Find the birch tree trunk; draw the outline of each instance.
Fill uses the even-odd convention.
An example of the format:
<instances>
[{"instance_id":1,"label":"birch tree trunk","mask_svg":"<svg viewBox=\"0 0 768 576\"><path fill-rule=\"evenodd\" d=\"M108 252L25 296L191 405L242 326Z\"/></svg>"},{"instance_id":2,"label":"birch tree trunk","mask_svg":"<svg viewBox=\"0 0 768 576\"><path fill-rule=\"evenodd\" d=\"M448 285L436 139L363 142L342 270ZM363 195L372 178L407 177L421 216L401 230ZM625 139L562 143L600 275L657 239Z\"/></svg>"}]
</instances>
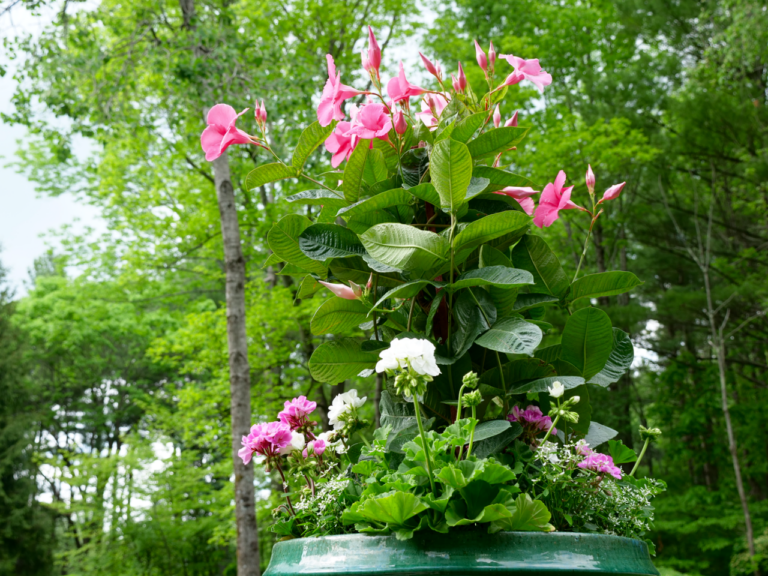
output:
<instances>
[{"instance_id":1,"label":"birch tree trunk","mask_svg":"<svg viewBox=\"0 0 768 576\"><path fill-rule=\"evenodd\" d=\"M253 462L245 466L238 456L241 438L249 432L251 416L250 381L245 315L245 289L246 277L245 262L242 252L237 211L226 151L212 163L220 216L226 276L226 306L230 380L232 444L232 455L234 467L235 507L237 534L237 576L260 576L260 561L258 532L256 519Z\"/></svg>"}]
</instances>

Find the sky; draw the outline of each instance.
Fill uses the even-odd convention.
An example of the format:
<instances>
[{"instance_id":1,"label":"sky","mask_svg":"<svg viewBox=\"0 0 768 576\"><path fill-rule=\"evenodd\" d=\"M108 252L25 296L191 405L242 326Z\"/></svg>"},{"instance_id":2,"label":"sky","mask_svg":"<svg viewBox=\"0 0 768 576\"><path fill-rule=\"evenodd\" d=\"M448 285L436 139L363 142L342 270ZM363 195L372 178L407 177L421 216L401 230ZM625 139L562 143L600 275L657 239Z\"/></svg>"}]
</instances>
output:
<instances>
[{"instance_id":1,"label":"sky","mask_svg":"<svg viewBox=\"0 0 768 576\"><path fill-rule=\"evenodd\" d=\"M43 254L49 246L56 249L58 242L52 238L46 238L47 233L67 224L73 224L76 232L89 225L99 230L104 229L97 209L76 201L72 195L64 195L56 198L40 196L36 193L34 184L8 164L14 161L17 141L25 139L26 131L23 127L0 124L0 261L9 271L9 281L16 289L17 297L26 293L25 282L28 278L28 271L35 259ZM0 17L0 37L10 37L25 33L36 33L49 18L44 14L38 19L19 6L11 14ZM15 89L12 63L7 74L0 78L0 112L12 111L11 98ZM5 67L10 64L0 48L0 61ZM82 154L87 151L75 149L75 154Z\"/></svg>"}]
</instances>

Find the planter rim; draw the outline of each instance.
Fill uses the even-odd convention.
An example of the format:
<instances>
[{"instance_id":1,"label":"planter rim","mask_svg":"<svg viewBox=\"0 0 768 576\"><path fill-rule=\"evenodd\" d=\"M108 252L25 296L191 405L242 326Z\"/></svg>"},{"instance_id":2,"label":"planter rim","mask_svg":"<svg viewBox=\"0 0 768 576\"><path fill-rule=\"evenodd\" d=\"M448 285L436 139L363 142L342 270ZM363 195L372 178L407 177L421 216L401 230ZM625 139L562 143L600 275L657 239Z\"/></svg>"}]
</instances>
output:
<instances>
[{"instance_id":1,"label":"planter rim","mask_svg":"<svg viewBox=\"0 0 768 576\"><path fill-rule=\"evenodd\" d=\"M491 535L480 531L462 531L443 534L428 532L416 533L412 540L399 541L393 536L374 536L354 534L295 539L278 542L273 548L270 564L263 576L326 576L341 575L414 576L462 574L529 575L558 575L565 576L609 574L615 576L659 576L658 572L652 564L646 544L639 540L611 535L561 532L548 533L534 532L503 532Z\"/></svg>"}]
</instances>

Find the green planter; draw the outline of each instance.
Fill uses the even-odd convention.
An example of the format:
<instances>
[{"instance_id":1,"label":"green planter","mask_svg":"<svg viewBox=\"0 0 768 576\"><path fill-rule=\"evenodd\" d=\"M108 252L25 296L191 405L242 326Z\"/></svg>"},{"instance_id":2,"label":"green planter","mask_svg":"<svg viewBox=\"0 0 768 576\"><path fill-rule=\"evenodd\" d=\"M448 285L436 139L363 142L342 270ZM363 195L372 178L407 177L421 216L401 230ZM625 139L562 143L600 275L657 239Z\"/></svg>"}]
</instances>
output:
<instances>
[{"instance_id":1,"label":"green planter","mask_svg":"<svg viewBox=\"0 0 768 576\"><path fill-rule=\"evenodd\" d=\"M426 576L484 574L524 576L566 576L608 574L618 576L658 576L659 572L653 567L646 544L638 540L606 535L561 533L509 532L490 535L484 532L456 532L446 535L432 533L416 534L412 540L402 542L391 536L348 535L290 540L277 543L274 547L270 564L264 576L325 575Z\"/></svg>"}]
</instances>

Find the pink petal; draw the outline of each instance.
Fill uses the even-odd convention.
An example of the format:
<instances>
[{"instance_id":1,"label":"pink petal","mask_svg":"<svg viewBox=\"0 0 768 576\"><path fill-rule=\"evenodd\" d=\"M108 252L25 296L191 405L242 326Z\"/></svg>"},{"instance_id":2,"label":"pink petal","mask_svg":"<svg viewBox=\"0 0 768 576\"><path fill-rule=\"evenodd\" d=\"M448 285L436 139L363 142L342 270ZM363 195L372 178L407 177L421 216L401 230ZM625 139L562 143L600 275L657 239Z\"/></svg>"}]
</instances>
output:
<instances>
[{"instance_id":1,"label":"pink petal","mask_svg":"<svg viewBox=\"0 0 768 576\"><path fill-rule=\"evenodd\" d=\"M555 180L554 185L556 191L560 196L564 184L566 180L566 173L562 170L560 170Z\"/></svg>"},{"instance_id":2,"label":"pink petal","mask_svg":"<svg viewBox=\"0 0 768 576\"><path fill-rule=\"evenodd\" d=\"M201 145L206 155L206 161L212 161L219 157L222 140L225 133L224 129L217 125L210 125L205 129L201 135Z\"/></svg>"},{"instance_id":3,"label":"pink petal","mask_svg":"<svg viewBox=\"0 0 768 576\"><path fill-rule=\"evenodd\" d=\"M535 207L535 203L533 199L529 197L523 198L514 198L518 202L525 212L529 216L533 215Z\"/></svg>"},{"instance_id":4,"label":"pink petal","mask_svg":"<svg viewBox=\"0 0 768 576\"><path fill-rule=\"evenodd\" d=\"M246 446L242 448L238 451L238 455L242 460L245 465L246 465L251 461L253 452L252 452L251 448Z\"/></svg>"},{"instance_id":5,"label":"pink petal","mask_svg":"<svg viewBox=\"0 0 768 576\"><path fill-rule=\"evenodd\" d=\"M332 99L323 99L320 103L317 110L317 117L320 125L324 127L329 125L334 118L334 103Z\"/></svg>"},{"instance_id":6,"label":"pink petal","mask_svg":"<svg viewBox=\"0 0 768 576\"><path fill-rule=\"evenodd\" d=\"M336 70L334 60L331 54L326 54L327 64L327 68L329 79L333 79L336 75Z\"/></svg>"},{"instance_id":7,"label":"pink petal","mask_svg":"<svg viewBox=\"0 0 768 576\"><path fill-rule=\"evenodd\" d=\"M357 299L352 289L344 285L338 284L334 284L322 281L318 282L327 288L337 296L341 298L350 300Z\"/></svg>"},{"instance_id":8,"label":"pink petal","mask_svg":"<svg viewBox=\"0 0 768 576\"><path fill-rule=\"evenodd\" d=\"M207 116L207 124L212 125L219 125L225 127L229 127L230 124L238 115L233 107L226 104L217 104L210 109Z\"/></svg>"},{"instance_id":9,"label":"pink petal","mask_svg":"<svg viewBox=\"0 0 768 576\"><path fill-rule=\"evenodd\" d=\"M395 78L390 79L387 85L387 92L389 96L393 101L393 102L397 102L404 98L400 85L400 81L397 77L393 77Z\"/></svg>"},{"instance_id":10,"label":"pink petal","mask_svg":"<svg viewBox=\"0 0 768 576\"><path fill-rule=\"evenodd\" d=\"M530 187L513 187L509 186L511 187L506 187L499 192L503 193L513 198L518 199L527 198L539 193Z\"/></svg>"}]
</instances>

